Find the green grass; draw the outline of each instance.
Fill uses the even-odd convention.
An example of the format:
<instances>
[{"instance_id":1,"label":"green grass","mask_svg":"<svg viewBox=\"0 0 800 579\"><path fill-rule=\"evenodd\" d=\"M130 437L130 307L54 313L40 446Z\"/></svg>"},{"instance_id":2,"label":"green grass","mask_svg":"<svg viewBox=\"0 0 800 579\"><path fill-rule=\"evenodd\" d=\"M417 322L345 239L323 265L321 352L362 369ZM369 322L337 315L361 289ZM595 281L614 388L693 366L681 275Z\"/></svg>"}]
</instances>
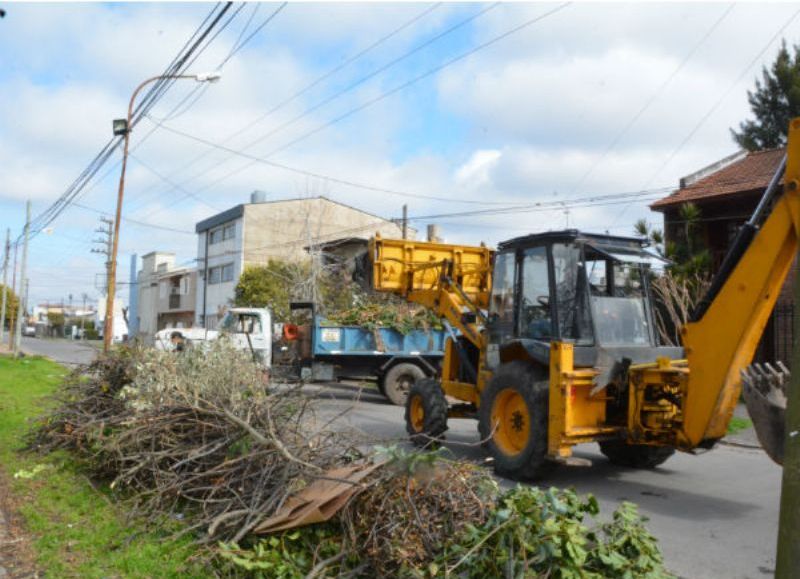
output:
<instances>
[{"instance_id":1,"label":"green grass","mask_svg":"<svg viewBox=\"0 0 800 579\"><path fill-rule=\"evenodd\" d=\"M728 427L727 434L735 434L742 431L752 427L752 422L750 419L733 416L735 417L732 417Z\"/></svg>"},{"instance_id":2,"label":"green grass","mask_svg":"<svg viewBox=\"0 0 800 579\"><path fill-rule=\"evenodd\" d=\"M66 371L62 366L41 358L26 358L18 361L0 357L0 465L9 479L15 500L31 534L38 564L48 577L207 577L201 562L189 560L199 550L188 540L174 540L125 520L124 503L112 503L104 489L96 490L67 453L56 453L43 457L20 452L30 418L37 416L46 408L46 396L55 391ZM31 478L14 478L14 474L33 473L37 467L39 472Z\"/></svg>"}]
</instances>

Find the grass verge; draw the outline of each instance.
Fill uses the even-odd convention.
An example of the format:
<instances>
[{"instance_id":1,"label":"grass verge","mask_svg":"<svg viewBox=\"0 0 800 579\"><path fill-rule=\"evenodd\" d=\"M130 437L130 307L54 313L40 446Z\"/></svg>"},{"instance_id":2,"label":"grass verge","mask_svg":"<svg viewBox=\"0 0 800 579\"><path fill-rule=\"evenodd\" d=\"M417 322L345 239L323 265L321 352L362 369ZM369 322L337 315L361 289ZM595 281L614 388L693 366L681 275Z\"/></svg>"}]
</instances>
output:
<instances>
[{"instance_id":1,"label":"grass verge","mask_svg":"<svg viewBox=\"0 0 800 579\"><path fill-rule=\"evenodd\" d=\"M752 422L750 419L734 416L730 421L727 432L729 434L736 434L751 427L752 427Z\"/></svg>"},{"instance_id":2,"label":"grass verge","mask_svg":"<svg viewBox=\"0 0 800 579\"><path fill-rule=\"evenodd\" d=\"M24 519L33 539L33 545L38 565L48 577L208 577L202 562L190 559L196 550L189 540L174 541L162 535L125 520L124 503L112 503L106 494L106 489L93 486L70 456L64 453L56 453L43 457L20 452L30 418L37 416L45 409L48 395L54 392L66 372L64 367L42 358L26 358L18 360L2 357L0 361L0 465L10 483L12 502Z\"/></svg>"}]
</instances>

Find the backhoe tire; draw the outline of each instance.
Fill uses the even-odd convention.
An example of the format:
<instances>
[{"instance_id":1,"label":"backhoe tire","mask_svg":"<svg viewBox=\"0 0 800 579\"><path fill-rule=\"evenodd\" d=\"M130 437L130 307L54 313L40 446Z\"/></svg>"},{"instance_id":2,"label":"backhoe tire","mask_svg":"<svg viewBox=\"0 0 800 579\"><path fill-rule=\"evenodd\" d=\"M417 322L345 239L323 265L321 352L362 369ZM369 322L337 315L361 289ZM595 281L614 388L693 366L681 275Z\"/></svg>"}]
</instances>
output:
<instances>
[{"instance_id":1,"label":"backhoe tire","mask_svg":"<svg viewBox=\"0 0 800 579\"><path fill-rule=\"evenodd\" d=\"M447 430L448 404L440 384L436 379L423 378L412 385L409 391L405 408L406 429L413 444L420 447L435 447L438 440L443 440L445 431Z\"/></svg>"},{"instance_id":2,"label":"backhoe tire","mask_svg":"<svg viewBox=\"0 0 800 579\"><path fill-rule=\"evenodd\" d=\"M605 441L599 443L601 452L608 458L611 463L616 465L639 469L652 469L663 463L676 452L673 448L633 444L628 444L619 440Z\"/></svg>"},{"instance_id":3,"label":"backhoe tire","mask_svg":"<svg viewBox=\"0 0 800 579\"><path fill-rule=\"evenodd\" d=\"M426 376L423 370L415 364L409 363L399 363L390 368L385 374L381 381L382 385L381 392L394 404L400 406L405 406L410 390L414 383L425 378Z\"/></svg>"},{"instance_id":4,"label":"backhoe tire","mask_svg":"<svg viewBox=\"0 0 800 579\"><path fill-rule=\"evenodd\" d=\"M482 393L479 414L479 430L481 438L494 460L494 469L500 475L516 480L534 480L547 474L554 465L547 458L548 409L549 403L549 382L529 364L521 361L514 361L501 366Z\"/></svg>"}]
</instances>

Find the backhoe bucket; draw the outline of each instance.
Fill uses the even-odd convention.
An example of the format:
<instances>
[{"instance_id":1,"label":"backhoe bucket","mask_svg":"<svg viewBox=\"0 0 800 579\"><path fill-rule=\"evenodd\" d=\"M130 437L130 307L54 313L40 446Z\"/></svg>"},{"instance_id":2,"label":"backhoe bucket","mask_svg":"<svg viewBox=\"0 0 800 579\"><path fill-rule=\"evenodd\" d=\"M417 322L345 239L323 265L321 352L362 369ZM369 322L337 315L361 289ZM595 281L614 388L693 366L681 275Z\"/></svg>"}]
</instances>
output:
<instances>
[{"instance_id":1,"label":"backhoe bucket","mask_svg":"<svg viewBox=\"0 0 800 579\"><path fill-rule=\"evenodd\" d=\"M790 380L790 371L779 361L776 368L769 364L753 364L742 371L743 396L759 441L766 452L776 463L783 465L785 437L785 419L787 403L786 390Z\"/></svg>"}]
</instances>

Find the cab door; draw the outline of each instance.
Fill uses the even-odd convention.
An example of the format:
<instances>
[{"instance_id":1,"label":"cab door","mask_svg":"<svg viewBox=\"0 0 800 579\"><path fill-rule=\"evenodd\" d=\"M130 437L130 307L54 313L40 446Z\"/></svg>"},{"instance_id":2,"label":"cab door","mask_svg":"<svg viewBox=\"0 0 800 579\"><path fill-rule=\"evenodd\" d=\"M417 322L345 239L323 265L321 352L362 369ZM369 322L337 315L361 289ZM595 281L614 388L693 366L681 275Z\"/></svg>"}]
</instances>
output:
<instances>
[{"instance_id":1,"label":"cab door","mask_svg":"<svg viewBox=\"0 0 800 579\"><path fill-rule=\"evenodd\" d=\"M518 313L518 338L529 339L540 341L550 341L553 336L553 322L551 292L551 271L547 247L542 245L523 250L517 265L521 271L518 277L519 308Z\"/></svg>"}]
</instances>

